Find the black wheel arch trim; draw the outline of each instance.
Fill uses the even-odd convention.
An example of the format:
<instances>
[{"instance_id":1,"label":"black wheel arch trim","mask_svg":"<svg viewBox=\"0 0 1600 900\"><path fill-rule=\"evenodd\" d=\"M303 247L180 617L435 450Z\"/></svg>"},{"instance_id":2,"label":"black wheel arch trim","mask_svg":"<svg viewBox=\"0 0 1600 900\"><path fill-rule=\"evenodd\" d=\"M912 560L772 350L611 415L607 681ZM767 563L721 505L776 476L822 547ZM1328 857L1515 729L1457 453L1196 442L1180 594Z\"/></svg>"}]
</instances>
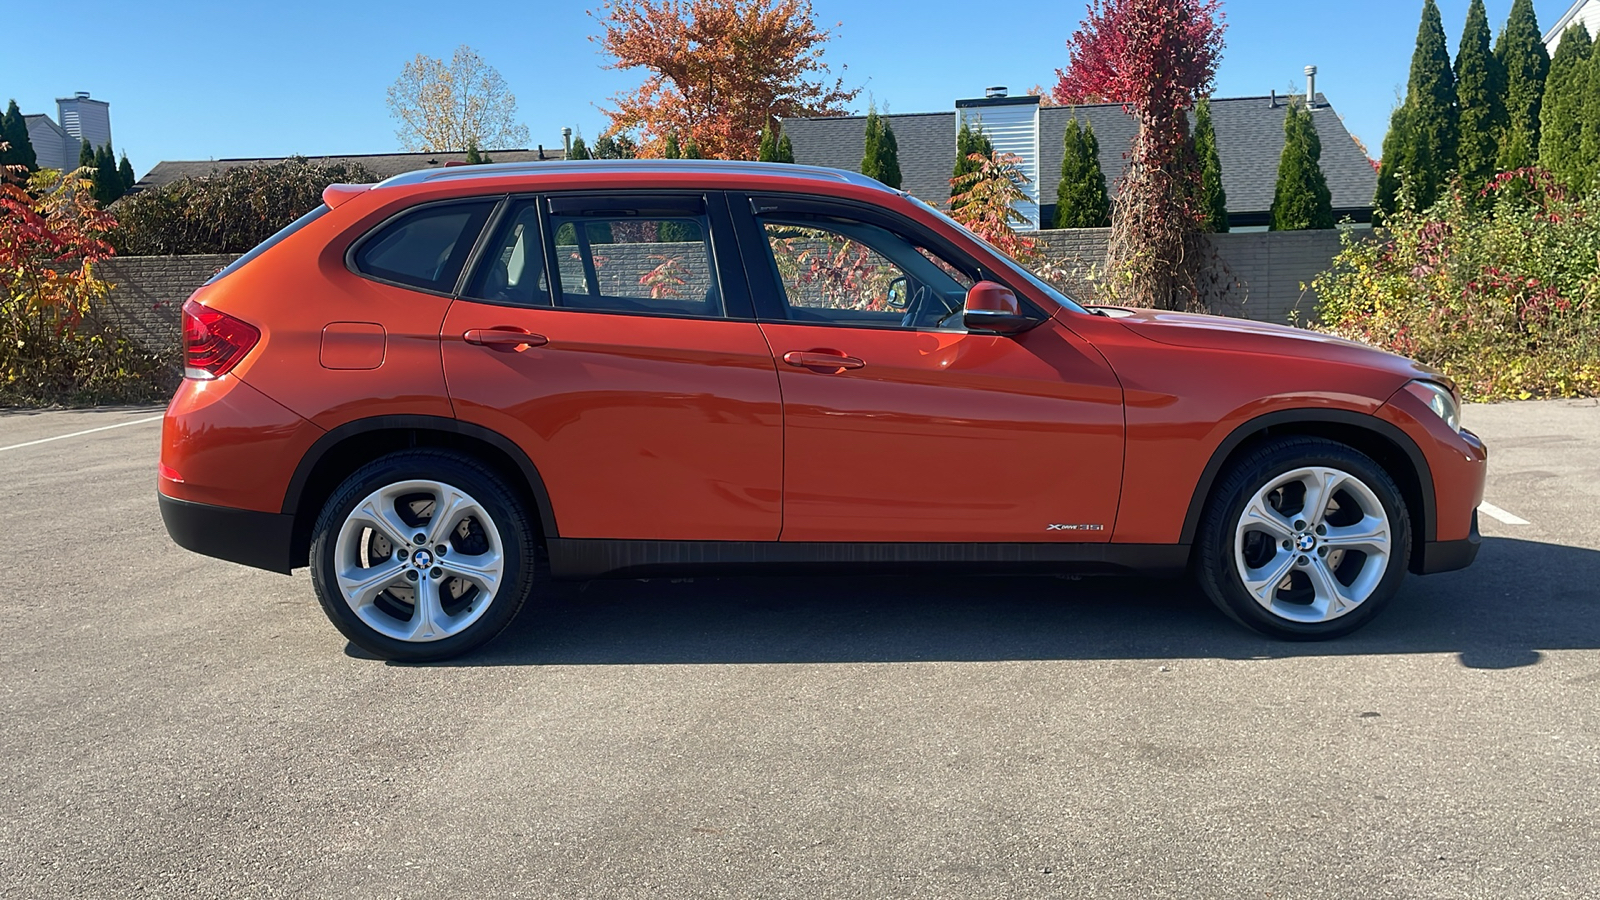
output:
<instances>
[{"instance_id":1,"label":"black wheel arch trim","mask_svg":"<svg viewBox=\"0 0 1600 900\"><path fill-rule=\"evenodd\" d=\"M1434 542L1437 526L1435 486L1427 458L1410 436L1396 426L1372 415L1343 410L1306 408L1275 411L1251 419L1234 429L1214 450L1197 484L1183 523L1180 542L1188 545L1195 541L1198 525L1213 487L1224 465L1238 447L1251 438L1274 427L1308 423L1325 423L1361 428L1387 440L1401 450L1411 462L1418 480L1423 504L1423 527L1417 539L1417 545Z\"/></svg>"},{"instance_id":2,"label":"black wheel arch trim","mask_svg":"<svg viewBox=\"0 0 1600 900\"><path fill-rule=\"evenodd\" d=\"M359 435L383 431L428 431L459 435L482 441L502 452L517 466L536 502L536 513L545 536L552 539L559 536L556 520L547 489L540 473L521 447L503 435L485 427L447 417L408 414L404 415L384 415L354 420L331 429L316 440L298 464L286 490L282 508L284 515L301 516L300 502L312 473L330 450L348 439Z\"/></svg>"}]
</instances>

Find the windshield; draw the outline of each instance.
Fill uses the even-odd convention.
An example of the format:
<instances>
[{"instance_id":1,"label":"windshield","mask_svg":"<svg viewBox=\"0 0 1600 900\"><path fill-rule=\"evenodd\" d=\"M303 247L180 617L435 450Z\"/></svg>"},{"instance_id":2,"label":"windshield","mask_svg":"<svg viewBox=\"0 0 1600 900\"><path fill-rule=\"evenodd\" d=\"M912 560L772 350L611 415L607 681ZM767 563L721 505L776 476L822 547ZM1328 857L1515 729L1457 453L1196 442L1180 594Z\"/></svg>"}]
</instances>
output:
<instances>
[{"instance_id":1,"label":"windshield","mask_svg":"<svg viewBox=\"0 0 1600 900\"><path fill-rule=\"evenodd\" d=\"M968 236L975 241L992 250L994 254L1009 271L1027 282L1049 298L1067 309L1081 313L1088 313L1085 308L1022 266L1013 261L1005 254L942 211L915 197L907 194L907 199Z\"/></svg>"}]
</instances>

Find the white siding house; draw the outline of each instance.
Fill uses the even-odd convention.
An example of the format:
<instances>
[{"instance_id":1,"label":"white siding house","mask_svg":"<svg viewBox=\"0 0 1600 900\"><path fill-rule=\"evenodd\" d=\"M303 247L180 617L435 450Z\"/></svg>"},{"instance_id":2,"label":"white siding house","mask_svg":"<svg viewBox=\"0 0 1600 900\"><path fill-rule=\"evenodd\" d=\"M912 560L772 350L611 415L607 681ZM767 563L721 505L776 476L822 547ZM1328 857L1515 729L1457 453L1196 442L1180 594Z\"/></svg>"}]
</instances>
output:
<instances>
[{"instance_id":1,"label":"white siding house","mask_svg":"<svg viewBox=\"0 0 1600 900\"><path fill-rule=\"evenodd\" d=\"M990 88L986 98L979 100L960 100L956 102L957 131L963 123L975 130L980 127L992 143L996 153L1014 154L1021 159L1018 168L1030 181L1024 189L1030 199L1016 204L1017 211L1027 218L1027 224L1017 226L1020 231L1038 230L1040 222L1040 98L1036 96L1008 97L1004 88Z\"/></svg>"},{"instance_id":2,"label":"white siding house","mask_svg":"<svg viewBox=\"0 0 1600 900\"><path fill-rule=\"evenodd\" d=\"M39 167L69 171L77 168L81 146L80 142L67 133L46 114L31 114L25 116L30 142L34 150Z\"/></svg>"},{"instance_id":3,"label":"white siding house","mask_svg":"<svg viewBox=\"0 0 1600 900\"><path fill-rule=\"evenodd\" d=\"M1544 41L1550 53L1554 54L1564 32L1574 23L1584 23L1592 37L1600 36L1600 0L1578 0L1554 25L1544 36Z\"/></svg>"}]
</instances>

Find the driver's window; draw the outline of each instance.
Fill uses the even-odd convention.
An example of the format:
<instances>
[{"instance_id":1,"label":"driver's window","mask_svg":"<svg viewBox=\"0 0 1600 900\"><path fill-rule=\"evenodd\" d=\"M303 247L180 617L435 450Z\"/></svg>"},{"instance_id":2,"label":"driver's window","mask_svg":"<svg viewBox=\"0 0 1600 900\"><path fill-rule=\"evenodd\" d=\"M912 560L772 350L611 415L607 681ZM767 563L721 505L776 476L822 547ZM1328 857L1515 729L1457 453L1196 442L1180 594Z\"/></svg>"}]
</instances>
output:
<instances>
[{"instance_id":1,"label":"driver's window","mask_svg":"<svg viewBox=\"0 0 1600 900\"><path fill-rule=\"evenodd\" d=\"M771 253L777 280L781 285L790 321L895 328L960 328L960 311L971 279L935 254L888 230L861 222L819 217L763 217L762 224Z\"/></svg>"}]
</instances>

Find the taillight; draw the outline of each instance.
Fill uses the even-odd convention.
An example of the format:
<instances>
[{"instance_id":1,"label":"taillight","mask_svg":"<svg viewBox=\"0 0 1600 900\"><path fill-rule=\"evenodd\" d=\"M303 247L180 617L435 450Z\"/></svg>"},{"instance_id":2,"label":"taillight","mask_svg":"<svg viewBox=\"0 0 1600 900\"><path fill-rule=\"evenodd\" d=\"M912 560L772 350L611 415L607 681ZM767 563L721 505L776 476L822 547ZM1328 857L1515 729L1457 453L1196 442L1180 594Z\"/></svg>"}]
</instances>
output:
<instances>
[{"instance_id":1,"label":"taillight","mask_svg":"<svg viewBox=\"0 0 1600 900\"><path fill-rule=\"evenodd\" d=\"M214 379L227 373L244 358L260 339L260 332L254 326L190 300L183 305L183 323L184 373L187 378L206 380Z\"/></svg>"}]
</instances>

